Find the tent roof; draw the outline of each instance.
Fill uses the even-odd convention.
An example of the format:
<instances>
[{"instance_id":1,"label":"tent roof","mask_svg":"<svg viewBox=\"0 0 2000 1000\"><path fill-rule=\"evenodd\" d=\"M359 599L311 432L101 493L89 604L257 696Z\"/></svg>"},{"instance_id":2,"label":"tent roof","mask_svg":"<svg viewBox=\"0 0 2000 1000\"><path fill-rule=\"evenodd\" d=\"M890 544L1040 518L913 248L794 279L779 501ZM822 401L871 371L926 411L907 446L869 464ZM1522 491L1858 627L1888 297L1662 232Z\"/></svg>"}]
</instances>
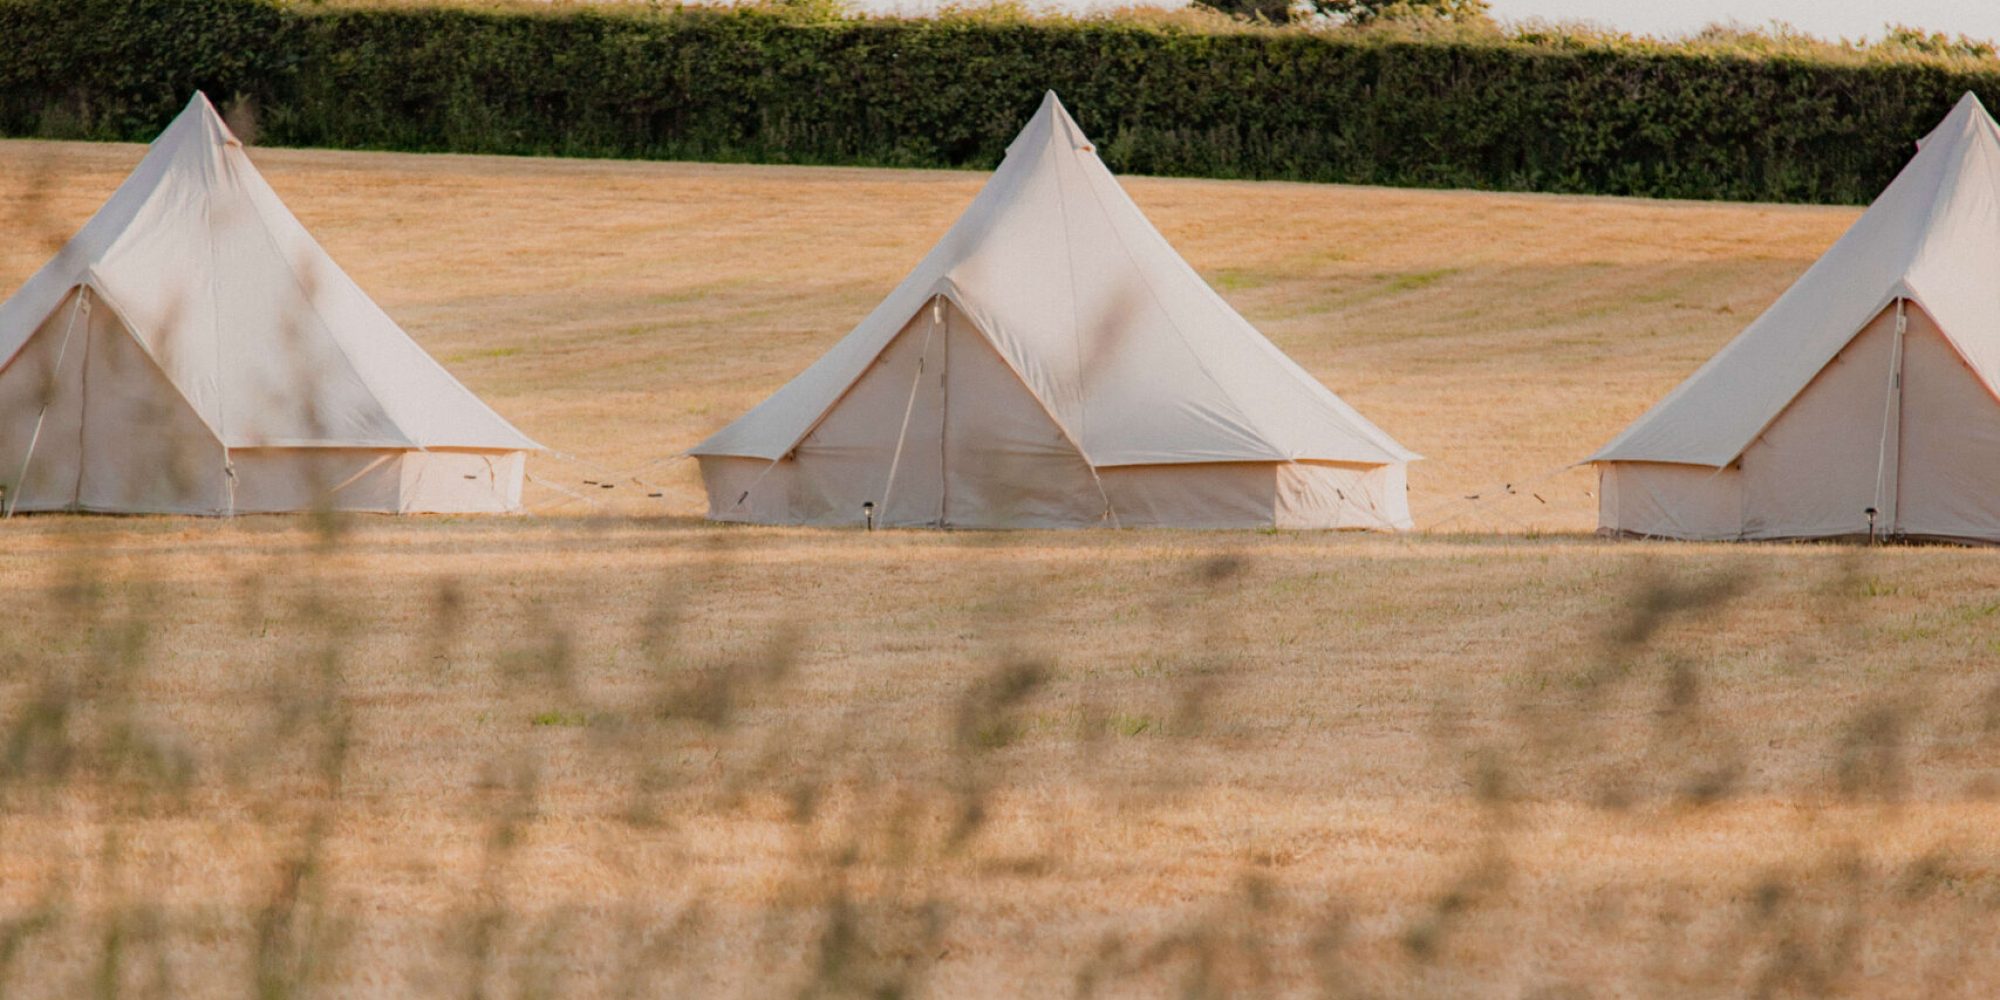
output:
<instances>
[{"instance_id":1,"label":"tent roof","mask_svg":"<svg viewBox=\"0 0 2000 1000\"><path fill-rule=\"evenodd\" d=\"M1874 316L1898 297L1917 300L1990 390L2000 389L2000 129L1975 96L1968 92L1938 127L1919 143L1919 152L1850 230L1762 315L1664 399L1586 461L1648 461L1722 467L1734 461Z\"/></svg>"},{"instance_id":2,"label":"tent roof","mask_svg":"<svg viewBox=\"0 0 2000 1000\"><path fill-rule=\"evenodd\" d=\"M88 285L93 297L113 310L219 440L227 447L357 447L530 449L538 447L440 367L339 268L267 185L204 95L197 94L103 207L65 247L0 308L0 359L10 359L75 286Z\"/></svg>"},{"instance_id":3,"label":"tent roof","mask_svg":"<svg viewBox=\"0 0 2000 1000\"><path fill-rule=\"evenodd\" d=\"M750 412L690 451L694 454L780 459L798 445L925 303L942 294L968 314L1093 466L1206 462L1313 460L1382 464L1417 458L1297 366L1224 302L1172 248L1123 191L1052 91L970 207L890 296L824 356Z\"/></svg>"}]
</instances>

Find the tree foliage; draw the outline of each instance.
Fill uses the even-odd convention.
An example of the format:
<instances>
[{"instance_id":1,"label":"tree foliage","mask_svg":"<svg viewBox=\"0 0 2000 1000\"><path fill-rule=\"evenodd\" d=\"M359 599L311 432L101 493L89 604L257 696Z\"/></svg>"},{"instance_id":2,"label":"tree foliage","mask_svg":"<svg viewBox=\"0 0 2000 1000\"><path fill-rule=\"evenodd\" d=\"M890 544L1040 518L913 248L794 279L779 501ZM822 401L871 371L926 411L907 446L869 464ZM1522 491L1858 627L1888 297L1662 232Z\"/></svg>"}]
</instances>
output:
<instances>
[{"instance_id":1,"label":"tree foliage","mask_svg":"<svg viewBox=\"0 0 2000 1000\"><path fill-rule=\"evenodd\" d=\"M1349 24L1364 25L1385 21L1439 20L1461 22L1481 21L1487 19L1489 7L1487 0L1308 0L1314 12Z\"/></svg>"},{"instance_id":2,"label":"tree foliage","mask_svg":"<svg viewBox=\"0 0 2000 1000\"><path fill-rule=\"evenodd\" d=\"M1269 24L1285 24L1294 20L1300 12L1292 0L1194 0L1195 5L1233 16L1251 22Z\"/></svg>"}]
</instances>

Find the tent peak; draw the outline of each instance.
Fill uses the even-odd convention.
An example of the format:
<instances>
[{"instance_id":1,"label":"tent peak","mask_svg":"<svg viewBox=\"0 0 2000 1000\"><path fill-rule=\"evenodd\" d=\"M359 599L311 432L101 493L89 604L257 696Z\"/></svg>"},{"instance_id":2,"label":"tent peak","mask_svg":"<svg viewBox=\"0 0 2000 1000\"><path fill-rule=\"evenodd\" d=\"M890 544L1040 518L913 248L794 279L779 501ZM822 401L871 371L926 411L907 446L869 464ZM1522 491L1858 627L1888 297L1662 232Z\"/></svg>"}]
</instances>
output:
<instances>
[{"instance_id":1,"label":"tent peak","mask_svg":"<svg viewBox=\"0 0 2000 1000\"><path fill-rule=\"evenodd\" d=\"M1073 149L1082 152L1095 153L1095 146L1070 114L1054 90L1049 88L1045 93L1038 111L1020 133L1017 142L1035 133L1045 118L1049 120L1048 128L1050 139L1060 136L1066 138Z\"/></svg>"},{"instance_id":2,"label":"tent peak","mask_svg":"<svg viewBox=\"0 0 2000 1000\"><path fill-rule=\"evenodd\" d=\"M1986 107L1976 94L1967 90L1940 123L1916 143L1920 151L1928 148L1941 138L1955 141L1984 132L1990 138L2000 131L2000 124L1996 124Z\"/></svg>"},{"instance_id":3,"label":"tent peak","mask_svg":"<svg viewBox=\"0 0 2000 1000\"><path fill-rule=\"evenodd\" d=\"M1946 121L1963 117L1970 122L1982 122L1992 125L1994 120L1985 105L1975 93L1969 90L1955 103L1953 110L1947 117Z\"/></svg>"},{"instance_id":4,"label":"tent peak","mask_svg":"<svg viewBox=\"0 0 2000 1000\"><path fill-rule=\"evenodd\" d=\"M200 129L211 145L243 147L242 142L204 91L196 90L183 110L161 135L162 140L184 122L191 122L205 127Z\"/></svg>"}]
</instances>

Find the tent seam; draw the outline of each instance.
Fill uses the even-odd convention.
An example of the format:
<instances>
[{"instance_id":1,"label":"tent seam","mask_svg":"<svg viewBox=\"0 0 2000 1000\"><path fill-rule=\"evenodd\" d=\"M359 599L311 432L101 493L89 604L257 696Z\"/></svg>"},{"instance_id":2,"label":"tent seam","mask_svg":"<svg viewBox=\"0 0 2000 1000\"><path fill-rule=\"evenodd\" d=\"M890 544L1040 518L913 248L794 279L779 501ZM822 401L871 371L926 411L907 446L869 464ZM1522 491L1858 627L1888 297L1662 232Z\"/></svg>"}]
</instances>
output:
<instances>
[{"instance_id":1,"label":"tent seam","mask_svg":"<svg viewBox=\"0 0 2000 1000\"><path fill-rule=\"evenodd\" d=\"M1073 356L1080 390L1088 380L1084 368L1074 250L1071 239L1071 224L1067 204L1069 196L1059 163L1055 170L1058 208L1063 227L1063 246L1065 257L1065 269L1069 287L1069 310L1071 321ZM1081 441L1087 429L1086 393L1078 391L1078 431L1074 436L1082 454ZM1045 159L1054 159L1055 145L1052 141L1044 150ZM1095 462L1088 453L1082 453L1085 461L1095 467Z\"/></svg>"},{"instance_id":2,"label":"tent seam","mask_svg":"<svg viewBox=\"0 0 2000 1000\"><path fill-rule=\"evenodd\" d=\"M1221 383L1194 347L1171 310L1166 307L1153 283L1137 260L1094 186L1085 184L1092 199L1119 249L1124 255L1154 304L1161 312L1199 371L1231 406L1245 423L1256 427L1259 437L1258 443L1274 452L1278 451L1273 445L1265 428L1252 422L1247 414L1243 412L1233 396ZM1263 460L1270 461L1288 461L1291 455L1275 454ZM1058 160L1058 175L1062 166Z\"/></svg>"},{"instance_id":3,"label":"tent seam","mask_svg":"<svg viewBox=\"0 0 2000 1000\"><path fill-rule=\"evenodd\" d=\"M332 325L320 310L318 304L308 292L303 277L298 271L294 261L277 246L267 217L254 198L243 197L258 222L257 228L260 236L291 278L296 289L310 314L316 319L351 374L383 415L405 439L404 447L421 451L426 450L390 411L356 366L352 356L338 336L334 335Z\"/></svg>"}]
</instances>

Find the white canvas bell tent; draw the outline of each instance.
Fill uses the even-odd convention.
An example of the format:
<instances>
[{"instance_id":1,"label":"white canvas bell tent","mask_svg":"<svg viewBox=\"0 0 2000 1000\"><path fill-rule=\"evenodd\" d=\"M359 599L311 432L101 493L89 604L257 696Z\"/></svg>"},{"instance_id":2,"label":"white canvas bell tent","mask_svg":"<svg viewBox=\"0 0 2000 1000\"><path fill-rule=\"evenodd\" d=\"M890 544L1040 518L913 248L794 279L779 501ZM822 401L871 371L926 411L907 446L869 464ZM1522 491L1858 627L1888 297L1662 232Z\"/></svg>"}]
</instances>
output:
<instances>
[{"instance_id":1,"label":"white canvas bell tent","mask_svg":"<svg viewBox=\"0 0 2000 1000\"><path fill-rule=\"evenodd\" d=\"M1600 471L1600 527L1610 533L1716 540L1887 536L2000 542L2000 252L2000 128L1969 93L1919 146L1919 152L1863 216L1788 292L1698 371L1590 459Z\"/></svg>"},{"instance_id":2,"label":"white canvas bell tent","mask_svg":"<svg viewBox=\"0 0 2000 1000\"><path fill-rule=\"evenodd\" d=\"M388 512L503 512L519 509L525 450L538 447L442 369L338 268L267 185L205 97L198 94L83 230L0 308L0 478L6 511L80 511L219 515L322 509Z\"/></svg>"},{"instance_id":3,"label":"white canvas bell tent","mask_svg":"<svg viewBox=\"0 0 2000 1000\"><path fill-rule=\"evenodd\" d=\"M898 288L828 353L760 405L695 448L714 520L858 526L868 504L878 525L979 528L1130 526L1408 529L1405 476L1411 454L1296 365L1219 298L1177 254L1126 195L1052 92L971 206Z\"/></svg>"}]
</instances>

